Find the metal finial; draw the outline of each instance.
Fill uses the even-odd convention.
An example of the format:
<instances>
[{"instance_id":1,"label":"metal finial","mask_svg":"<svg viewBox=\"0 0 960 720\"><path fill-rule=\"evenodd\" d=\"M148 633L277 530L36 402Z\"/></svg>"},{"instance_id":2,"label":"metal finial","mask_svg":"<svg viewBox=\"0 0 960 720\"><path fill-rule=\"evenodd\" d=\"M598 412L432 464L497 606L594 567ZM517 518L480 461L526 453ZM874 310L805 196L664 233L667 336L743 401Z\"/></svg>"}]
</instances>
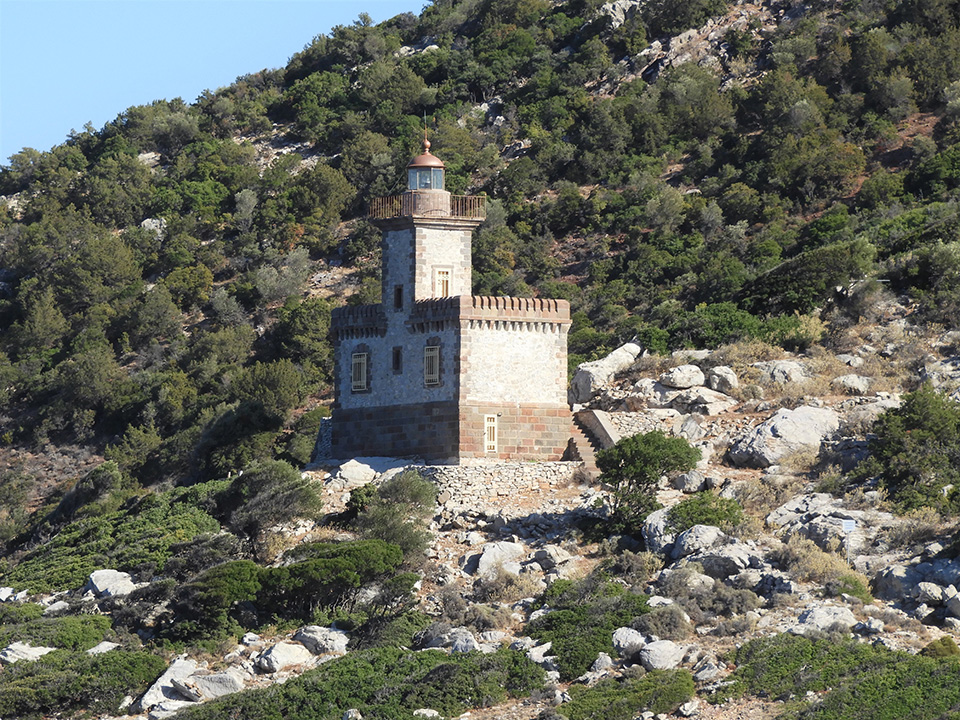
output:
<instances>
[{"instance_id":1,"label":"metal finial","mask_svg":"<svg viewBox=\"0 0 960 720\"><path fill-rule=\"evenodd\" d=\"M431 146L431 144L427 136L427 118L425 110L424 112L424 139L423 143L425 152L428 152Z\"/></svg>"}]
</instances>

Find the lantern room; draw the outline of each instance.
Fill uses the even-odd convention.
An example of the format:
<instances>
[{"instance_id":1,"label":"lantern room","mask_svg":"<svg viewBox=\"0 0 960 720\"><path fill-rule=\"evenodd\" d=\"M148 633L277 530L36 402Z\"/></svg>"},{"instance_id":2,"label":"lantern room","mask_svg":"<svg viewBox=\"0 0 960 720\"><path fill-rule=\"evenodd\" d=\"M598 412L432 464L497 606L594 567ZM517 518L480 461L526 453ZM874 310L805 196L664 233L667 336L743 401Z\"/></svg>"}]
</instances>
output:
<instances>
[{"instance_id":1,"label":"lantern room","mask_svg":"<svg viewBox=\"0 0 960 720\"><path fill-rule=\"evenodd\" d=\"M429 140L424 140L424 153L412 159L407 167L408 173L408 191L444 191L444 177L445 167L443 162L429 151L430 145Z\"/></svg>"}]
</instances>

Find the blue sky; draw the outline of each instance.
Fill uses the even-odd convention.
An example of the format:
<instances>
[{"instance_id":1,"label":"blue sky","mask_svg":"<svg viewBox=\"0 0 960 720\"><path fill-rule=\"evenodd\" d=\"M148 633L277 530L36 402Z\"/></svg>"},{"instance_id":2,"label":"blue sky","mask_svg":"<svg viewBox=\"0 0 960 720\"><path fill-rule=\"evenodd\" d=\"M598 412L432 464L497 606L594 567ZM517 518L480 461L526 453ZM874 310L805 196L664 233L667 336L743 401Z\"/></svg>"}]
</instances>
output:
<instances>
[{"instance_id":1,"label":"blue sky","mask_svg":"<svg viewBox=\"0 0 960 720\"><path fill-rule=\"evenodd\" d=\"M130 106L179 97L191 103L205 90L230 85L238 76L264 69L281 67L319 33L327 33L335 24L351 25L363 11L377 23L403 12L419 13L429 0L177 0L0 0L0 164L7 165L9 156L27 146L44 151L65 141L71 129L81 130L88 120L98 129Z\"/></svg>"}]
</instances>

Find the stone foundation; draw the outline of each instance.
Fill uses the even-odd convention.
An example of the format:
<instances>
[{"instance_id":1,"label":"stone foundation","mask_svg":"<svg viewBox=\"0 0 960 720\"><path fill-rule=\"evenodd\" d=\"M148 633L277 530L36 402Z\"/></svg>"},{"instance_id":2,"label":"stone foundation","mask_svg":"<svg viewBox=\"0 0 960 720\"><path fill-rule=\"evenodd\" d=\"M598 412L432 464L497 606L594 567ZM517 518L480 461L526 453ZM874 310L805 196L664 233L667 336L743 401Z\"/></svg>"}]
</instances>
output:
<instances>
[{"instance_id":1,"label":"stone foundation","mask_svg":"<svg viewBox=\"0 0 960 720\"><path fill-rule=\"evenodd\" d=\"M333 415L331 430L331 457L346 458L367 456L418 457L443 462L456 458L458 445L459 411L455 402L438 402L355 409L336 409Z\"/></svg>"},{"instance_id":2,"label":"stone foundation","mask_svg":"<svg viewBox=\"0 0 960 720\"><path fill-rule=\"evenodd\" d=\"M478 458L488 460L561 460L572 433L571 413L566 407L537 407L495 404L458 408L455 402L411 404L376 408L336 409L331 424L330 456L336 458L344 458L368 456L419 457L434 462L456 463L460 459ZM493 452L485 449L485 419L488 415L497 417L497 450Z\"/></svg>"}]
</instances>

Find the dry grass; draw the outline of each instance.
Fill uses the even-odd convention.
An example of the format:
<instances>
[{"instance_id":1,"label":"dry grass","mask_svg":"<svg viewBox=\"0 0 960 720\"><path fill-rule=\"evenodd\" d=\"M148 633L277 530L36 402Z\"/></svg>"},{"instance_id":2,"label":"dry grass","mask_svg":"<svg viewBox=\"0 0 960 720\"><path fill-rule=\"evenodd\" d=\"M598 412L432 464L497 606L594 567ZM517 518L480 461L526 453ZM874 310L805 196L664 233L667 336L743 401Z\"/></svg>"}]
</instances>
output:
<instances>
[{"instance_id":1,"label":"dry grass","mask_svg":"<svg viewBox=\"0 0 960 720\"><path fill-rule=\"evenodd\" d=\"M747 339L719 347L707 360L705 365L710 367L722 365L728 366L735 370L738 374L742 374L749 369L752 363L780 359L785 355L783 349L760 340L754 339Z\"/></svg>"},{"instance_id":2,"label":"dry grass","mask_svg":"<svg viewBox=\"0 0 960 720\"><path fill-rule=\"evenodd\" d=\"M932 508L924 507L911 510L901 517L901 522L890 529L886 536L891 547L906 548L912 548L929 543L949 535L954 531L955 527L945 522L938 512Z\"/></svg>"},{"instance_id":3,"label":"dry grass","mask_svg":"<svg viewBox=\"0 0 960 720\"><path fill-rule=\"evenodd\" d=\"M805 478L793 475L779 475L775 476L765 476L739 484L735 490L736 498L740 503L747 515L756 518L761 521L773 510L804 490L808 482Z\"/></svg>"},{"instance_id":4,"label":"dry grass","mask_svg":"<svg viewBox=\"0 0 960 720\"><path fill-rule=\"evenodd\" d=\"M869 587L869 582L865 576L855 571L838 555L822 550L811 540L795 535L771 554L780 566L798 580L826 585L837 582L844 578L854 577L861 582L864 588Z\"/></svg>"}]
</instances>

